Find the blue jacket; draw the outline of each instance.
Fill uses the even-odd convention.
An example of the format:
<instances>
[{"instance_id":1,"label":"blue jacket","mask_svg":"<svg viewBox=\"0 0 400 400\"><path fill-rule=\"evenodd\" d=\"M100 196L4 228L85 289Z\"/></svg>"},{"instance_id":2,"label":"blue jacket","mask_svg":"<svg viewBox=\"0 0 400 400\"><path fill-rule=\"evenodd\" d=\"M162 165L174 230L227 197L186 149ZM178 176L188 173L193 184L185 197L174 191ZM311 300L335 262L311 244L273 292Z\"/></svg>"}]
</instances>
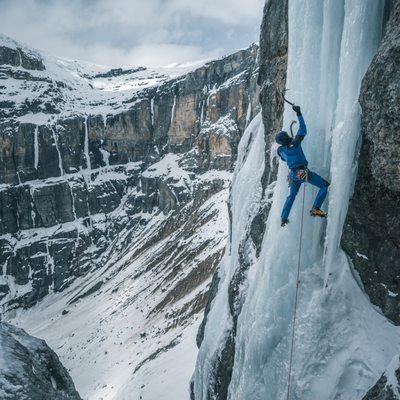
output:
<instances>
[{"instance_id":1,"label":"blue jacket","mask_svg":"<svg viewBox=\"0 0 400 400\"><path fill-rule=\"evenodd\" d=\"M278 148L278 154L282 160L286 162L290 170L293 170L301 166L307 166L308 162L301 147L301 143L307 133L307 129L302 115L298 115L299 124L299 128L295 138L292 139L291 143L287 145L283 145Z\"/></svg>"}]
</instances>

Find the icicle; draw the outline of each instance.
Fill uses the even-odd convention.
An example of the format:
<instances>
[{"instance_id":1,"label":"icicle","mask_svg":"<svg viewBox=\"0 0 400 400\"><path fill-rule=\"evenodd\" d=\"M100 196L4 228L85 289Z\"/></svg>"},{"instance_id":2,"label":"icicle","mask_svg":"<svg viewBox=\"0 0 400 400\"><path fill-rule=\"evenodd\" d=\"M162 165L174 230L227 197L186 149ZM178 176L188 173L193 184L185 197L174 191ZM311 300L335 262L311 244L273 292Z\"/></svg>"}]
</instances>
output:
<instances>
[{"instance_id":1,"label":"icicle","mask_svg":"<svg viewBox=\"0 0 400 400\"><path fill-rule=\"evenodd\" d=\"M30 189L31 205L31 212L32 226L35 227L35 222L36 214L34 210L34 195L35 189L31 186L30 185Z\"/></svg>"},{"instance_id":2,"label":"icicle","mask_svg":"<svg viewBox=\"0 0 400 400\"><path fill-rule=\"evenodd\" d=\"M90 170L91 168L91 164L89 152L89 146L88 127L88 118L86 115L84 124L85 130L84 151L86 160L86 168Z\"/></svg>"},{"instance_id":3,"label":"icicle","mask_svg":"<svg viewBox=\"0 0 400 400\"><path fill-rule=\"evenodd\" d=\"M155 97L151 98L150 105L151 121L151 125L154 126L154 98Z\"/></svg>"},{"instance_id":4,"label":"icicle","mask_svg":"<svg viewBox=\"0 0 400 400\"><path fill-rule=\"evenodd\" d=\"M102 148L100 148L100 152L102 153L103 160L106 166L108 167L110 165L109 163L110 153L104 149Z\"/></svg>"},{"instance_id":5,"label":"icicle","mask_svg":"<svg viewBox=\"0 0 400 400\"><path fill-rule=\"evenodd\" d=\"M171 125L172 125L174 117L176 104L176 95L174 95L174 99L173 104L171 115L171 122L170 120Z\"/></svg>"},{"instance_id":6,"label":"icicle","mask_svg":"<svg viewBox=\"0 0 400 400\"><path fill-rule=\"evenodd\" d=\"M22 183L20 176L20 174L17 166L17 171L16 171L19 184L21 185Z\"/></svg>"},{"instance_id":7,"label":"icicle","mask_svg":"<svg viewBox=\"0 0 400 400\"><path fill-rule=\"evenodd\" d=\"M47 275L50 276L51 276L51 283L49 286L49 292L50 294L54 293L54 274L55 270L54 261L53 257L50 255L49 246L49 241L48 237L46 241L47 263Z\"/></svg>"},{"instance_id":8,"label":"icicle","mask_svg":"<svg viewBox=\"0 0 400 400\"><path fill-rule=\"evenodd\" d=\"M203 124L204 120L204 100L202 100L201 107L201 112L200 121L201 125Z\"/></svg>"},{"instance_id":9,"label":"icicle","mask_svg":"<svg viewBox=\"0 0 400 400\"><path fill-rule=\"evenodd\" d=\"M246 124L245 126L247 127L251 119L251 115L252 111L251 102L250 93L248 96L248 107L246 117Z\"/></svg>"},{"instance_id":10,"label":"icicle","mask_svg":"<svg viewBox=\"0 0 400 400\"><path fill-rule=\"evenodd\" d=\"M77 219L75 204L75 199L73 193L72 187L70 183L70 181L67 181L70 192L72 204L72 209L74 217L74 220L78 220Z\"/></svg>"},{"instance_id":11,"label":"icicle","mask_svg":"<svg viewBox=\"0 0 400 400\"><path fill-rule=\"evenodd\" d=\"M34 167L37 171L38 168L39 156L39 152L38 133L38 126L37 124L34 133Z\"/></svg>"},{"instance_id":12,"label":"icicle","mask_svg":"<svg viewBox=\"0 0 400 400\"><path fill-rule=\"evenodd\" d=\"M58 142L54 128L51 128L53 136L54 143L58 154L59 164L60 176L63 176L64 174L62 163L62 159L58 144Z\"/></svg>"}]
</instances>

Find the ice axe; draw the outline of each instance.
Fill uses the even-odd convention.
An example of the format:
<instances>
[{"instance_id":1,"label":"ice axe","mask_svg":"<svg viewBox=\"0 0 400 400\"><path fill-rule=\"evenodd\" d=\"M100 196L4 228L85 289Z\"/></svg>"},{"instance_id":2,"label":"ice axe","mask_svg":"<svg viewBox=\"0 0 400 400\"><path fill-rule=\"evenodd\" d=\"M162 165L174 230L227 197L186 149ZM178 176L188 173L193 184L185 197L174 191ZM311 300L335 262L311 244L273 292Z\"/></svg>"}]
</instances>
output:
<instances>
[{"instance_id":1,"label":"ice axe","mask_svg":"<svg viewBox=\"0 0 400 400\"><path fill-rule=\"evenodd\" d=\"M280 92L275 82L271 82L274 86L277 92L281 95L282 99L293 107L296 104L286 99L285 95L286 91L290 90L288 89L284 89L281 93L281 90Z\"/></svg>"},{"instance_id":2,"label":"ice axe","mask_svg":"<svg viewBox=\"0 0 400 400\"><path fill-rule=\"evenodd\" d=\"M285 95L286 91L290 90L288 89L284 89L281 93L281 95L284 101L289 104L293 107L296 104L286 99Z\"/></svg>"},{"instance_id":3,"label":"ice axe","mask_svg":"<svg viewBox=\"0 0 400 400\"><path fill-rule=\"evenodd\" d=\"M288 100L285 96L286 91L290 90L288 89L284 89L281 93L280 91L281 96L285 102L289 104L293 107L296 104ZM292 121L290 125L290 133L292 138L294 137L293 130L293 125L297 123L297 121L293 120ZM276 88L278 92L278 90L275 84L275 88Z\"/></svg>"},{"instance_id":4,"label":"ice axe","mask_svg":"<svg viewBox=\"0 0 400 400\"><path fill-rule=\"evenodd\" d=\"M292 121L290 125L290 133L292 138L294 137L293 130L293 125L297 123L297 121L293 120Z\"/></svg>"}]
</instances>

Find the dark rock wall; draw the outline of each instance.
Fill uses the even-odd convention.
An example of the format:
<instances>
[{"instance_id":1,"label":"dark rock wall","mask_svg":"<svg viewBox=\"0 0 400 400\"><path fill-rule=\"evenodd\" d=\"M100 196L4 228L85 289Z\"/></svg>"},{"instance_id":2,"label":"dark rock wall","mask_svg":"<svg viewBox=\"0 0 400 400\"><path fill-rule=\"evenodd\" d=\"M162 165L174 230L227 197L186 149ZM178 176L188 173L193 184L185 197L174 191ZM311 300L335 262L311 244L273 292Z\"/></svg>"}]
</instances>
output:
<instances>
[{"instance_id":1,"label":"dark rock wall","mask_svg":"<svg viewBox=\"0 0 400 400\"><path fill-rule=\"evenodd\" d=\"M223 59L211 62L189 74L135 94L129 109L112 115L67 116L45 125L18 122L17 117L25 113L46 110L45 104L41 104L42 96L38 96L36 106L25 105L20 109L0 105L0 113L7 117L0 120L0 260L4 277L0 277L0 300L6 309L30 306L51 292L63 290L77 277L96 267L101 254L126 223L126 217L133 219L136 214L158 210L167 213L200 196L203 189L200 185L190 192L176 186L174 180L164 181L162 177L148 178L142 177L142 172L169 152L181 155L184 169L189 171L192 178L210 169L231 170L235 161L238 143L247 123L258 111L257 61L258 47L254 45ZM8 79L15 75L14 62L9 53L4 51L0 55L3 72ZM47 110L50 115L57 115L63 100L50 89L51 106ZM214 190L206 189L209 196L222 188L217 183ZM28 73L15 79L34 79ZM50 82L62 91L64 83ZM49 97L43 96L43 102L50 102Z\"/></svg>"},{"instance_id":2,"label":"dark rock wall","mask_svg":"<svg viewBox=\"0 0 400 400\"><path fill-rule=\"evenodd\" d=\"M47 345L44 341L35 338L29 335L22 330L11 325L0 322L0 350L2 361L0 364L0 398L10 400L80 400L81 398L76 390L72 380L67 371L60 362L57 356Z\"/></svg>"},{"instance_id":3,"label":"dark rock wall","mask_svg":"<svg viewBox=\"0 0 400 400\"><path fill-rule=\"evenodd\" d=\"M28 70L45 70L45 67L40 57L30 52L25 51L21 48L13 48L4 46L0 46L0 66L5 64L15 66L20 66Z\"/></svg>"},{"instance_id":4,"label":"dark rock wall","mask_svg":"<svg viewBox=\"0 0 400 400\"><path fill-rule=\"evenodd\" d=\"M358 170L354 192L350 202L342 239L342 246L351 258L359 274L372 303L380 307L384 314L396 324L400 326L400 154L400 38L400 1L391 1L390 17L386 25L383 39L377 54L374 58L363 80L360 95L360 102L362 109L361 127L362 143L358 163Z\"/></svg>"}]
</instances>

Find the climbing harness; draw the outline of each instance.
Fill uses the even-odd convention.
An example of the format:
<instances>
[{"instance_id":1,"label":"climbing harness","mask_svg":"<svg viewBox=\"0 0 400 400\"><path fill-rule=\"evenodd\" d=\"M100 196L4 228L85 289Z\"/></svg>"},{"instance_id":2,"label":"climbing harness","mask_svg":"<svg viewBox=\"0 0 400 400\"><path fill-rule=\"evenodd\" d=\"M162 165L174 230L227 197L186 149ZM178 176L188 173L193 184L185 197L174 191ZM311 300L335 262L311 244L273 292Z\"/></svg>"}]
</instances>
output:
<instances>
[{"instance_id":1,"label":"climbing harness","mask_svg":"<svg viewBox=\"0 0 400 400\"><path fill-rule=\"evenodd\" d=\"M296 170L296 178L300 180L308 181L308 178L309 172L308 168L304 168L306 169L300 169Z\"/></svg>"},{"instance_id":2,"label":"climbing harness","mask_svg":"<svg viewBox=\"0 0 400 400\"><path fill-rule=\"evenodd\" d=\"M302 246L303 229L304 215L305 195L306 187L304 183L303 193L301 218L300 231L299 246L298 250L297 273L296 281L295 300L294 304L292 325L291 344L289 362L288 381L287 392L287 396L286 400L290 400L291 385L292 379L292 370L293 356L295 348L295 333L297 312L298 300L298 295L300 283L301 256Z\"/></svg>"},{"instance_id":3,"label":"climbing harness","mask_svg":"<svg viewBox=\"0 0 400 400\"><path fill-rule=\"evenodd\" d=\"M304 168L300 168L294 171L290 171L287 177L288 186L290 187L294 180L294 178L292 174L293 172L295 175L295 179L298 180L306 182L308 182L311 173L307 167L302 167Z\"/></svg>"}]
</instances>

